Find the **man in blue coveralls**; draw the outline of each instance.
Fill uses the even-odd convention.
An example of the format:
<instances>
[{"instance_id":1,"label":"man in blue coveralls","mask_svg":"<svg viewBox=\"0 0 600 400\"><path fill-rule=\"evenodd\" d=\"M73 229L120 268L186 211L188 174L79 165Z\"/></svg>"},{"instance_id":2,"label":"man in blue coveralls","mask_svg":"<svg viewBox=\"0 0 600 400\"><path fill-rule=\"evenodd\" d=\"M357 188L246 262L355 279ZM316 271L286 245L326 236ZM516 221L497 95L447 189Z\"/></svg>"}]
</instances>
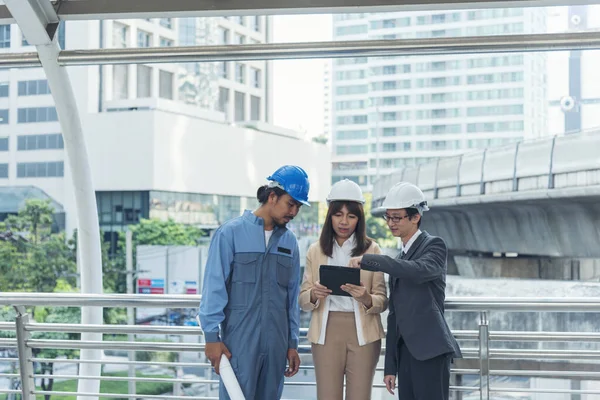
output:
<instances>
[{"instance_id":1,"label":"man in blue coveralls","mask_svg":"<svg viewBox=\"0 0 600 400\"><path fill-rule=\"evenodd\" d=\"M206 342L205 353L218 375L221 355L225 354L229 358L246 400L274 400L282 397L284 377L294 376L299 371L300 361L298 352L299 320L298 300L300 281L299 249L296 236L285 227L297 214L302 205L308 205L309 180L306 172L299 167L287 165L280 168L267 178L270 183L258 189L257 198L261 205L255 212L246 210L242 216L224 223L215 233L211 242L204 279L199 315ZM230 399L221 381L219 399ZM286 370L286 358L289 365Z\"/></svg>"}]
</instances>

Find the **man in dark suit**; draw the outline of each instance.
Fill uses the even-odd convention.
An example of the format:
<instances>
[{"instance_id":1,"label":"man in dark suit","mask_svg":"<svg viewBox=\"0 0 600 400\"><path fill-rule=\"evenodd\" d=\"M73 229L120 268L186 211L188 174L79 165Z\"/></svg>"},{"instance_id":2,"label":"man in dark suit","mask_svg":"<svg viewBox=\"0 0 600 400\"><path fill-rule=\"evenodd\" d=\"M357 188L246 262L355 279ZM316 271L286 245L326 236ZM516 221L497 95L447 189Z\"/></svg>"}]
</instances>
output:
<instances>
[{"instance_id":1,"label":"man in dark suit","mask_svg":"<svg viewBox=\"0 0 600 400\"><path fill-rule=\"evenodd\" d=\"M383 272L389 274L390 294L384 373L384 381L388 390L392 395L398 375L398 396L400 400L449 400L450 365L453 358L461 357L461 351L444 318L444 309L447 263L447 248L444 240L419 230L423 212L429 210L422 191L410 183L400 183L391 188L382 206L385 210L384 217L393 235L402 239L402 254L395 259L382 255L368 255L352 258L350 262L351 267Z\"/></svg>"}]
</instances>

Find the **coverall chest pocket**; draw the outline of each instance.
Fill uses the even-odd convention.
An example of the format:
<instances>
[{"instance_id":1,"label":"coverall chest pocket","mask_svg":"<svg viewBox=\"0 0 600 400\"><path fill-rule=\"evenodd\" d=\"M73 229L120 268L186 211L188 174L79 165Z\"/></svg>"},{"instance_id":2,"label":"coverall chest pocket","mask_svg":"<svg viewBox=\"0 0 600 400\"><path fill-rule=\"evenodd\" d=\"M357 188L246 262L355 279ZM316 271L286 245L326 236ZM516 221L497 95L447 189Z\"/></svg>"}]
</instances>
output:
<instances>
[{"instance_id":1,"label":"coverall chest pocket","mask_svg":"<svg viewBox=\"0 0 600 400\"><path fill-rule=\"evenodd\" d=\"M289 285L289 281L291 277L292 261L291 257L284 256L278 255L277 258L277 281L279 285L286 287Z\"/></svg>"},{"instance_id":2,"label":"coverall chest pocket","mask_svg":"<svg viewBox=\"0 0 600 400\"><path fill-rule=\"evenodd\" d=\"M258 255L250 253L238 253L240 254L235 254L232 267L231 283L230 287L228 307L232 309L238 308L244 309L248 307L256 281Z\"/></svg>"}]
</instances>

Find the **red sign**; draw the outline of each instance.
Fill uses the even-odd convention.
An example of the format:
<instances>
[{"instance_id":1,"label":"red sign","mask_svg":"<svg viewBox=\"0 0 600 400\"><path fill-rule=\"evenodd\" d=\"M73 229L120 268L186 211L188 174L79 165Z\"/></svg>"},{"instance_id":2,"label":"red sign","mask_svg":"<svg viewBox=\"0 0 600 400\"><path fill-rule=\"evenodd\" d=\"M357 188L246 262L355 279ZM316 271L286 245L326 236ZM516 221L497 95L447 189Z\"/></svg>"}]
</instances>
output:
<instances>
[{"instance_id":1,"label":"red sign","mask_svg":"<svg viewBox=\"0 0 600 400\"><path fill-rule=\"evenodd\" d=\"M197 294L197 289L193 288L187 288L186 290L186 294Z\"/></svg>"},{"instance_id":2,"label":"red sign","mask_svg":"<svg viewBox=\"0 0 600 400\"><path fill-rule=\"evenodd\" d=\"M150 293L153 294L164 294L164 288L151 288L151 289Z\"/></svg>"},{"instance_id":3,"label":"red sign","mask_svg":"<svg viewBox=\"0 0 600 400\"><path fill-rule=\"evenodd\" d=\"M149 279L138 279L138 287L150 287L151 285L151 280Z\"/></svg>"}]
</instances>

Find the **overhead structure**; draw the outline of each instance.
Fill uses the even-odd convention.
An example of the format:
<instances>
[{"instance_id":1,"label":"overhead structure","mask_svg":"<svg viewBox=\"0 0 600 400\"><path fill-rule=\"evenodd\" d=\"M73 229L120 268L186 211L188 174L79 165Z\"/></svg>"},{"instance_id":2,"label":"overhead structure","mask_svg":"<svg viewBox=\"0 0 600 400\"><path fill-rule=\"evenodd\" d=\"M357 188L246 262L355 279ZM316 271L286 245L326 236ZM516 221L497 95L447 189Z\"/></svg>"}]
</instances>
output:
<instances>
[{"instance_id":1,"label":"overhead structure","mask_svg":"<svg viewBox=\"0 0 600 400\"><path fill-rule=\"evenodd\" d=\"M132 48L118 48L87 50L73 50L61 51L57 58L58 66L81 66L92 65L170 63L264 60L327 58L401 56L520 52L564 51L569 49L590 50L600 49L600 32L576 32L578 33L554 34L500 35L480 37L456 37L425 39L345 41L294 43L281 43L238 45ZM5 53L0 56L0 68L17 68L38 67L42 64L37 53Z\"/></svg>"},{"instance_id":2,"label":"overhead structure","mask_svg":"<svg viewBox=\"0 0 600 400\"><path fill-rule=\"evenodd\" d=\"M61 49L55 38L59 23L59 19L52 5L48 0L5 0L6 6L11 12L28 42L36 46L39 62L43 68L54 100L61 127L74 190L78 224L78 248L80 268L81 292L89 294L102 294L102 265L100 236L96 201L90 166L77 105L71 83L65 67L59 65L57 61ZM103 324L102 307L82 307L82 324ZM101 370L101 364L83 363L79 365L79 375L84 376L99 377ZM80 379L78 385L78 392L99 393L99 380ZM81 360L99 360L103 357L100 349L82 349L80 355ZM87 341L102 341L102 333L81 333L81 339Z\"/></svg>"},{"instance_id":3,"label":"overhead structure","mask_svg":"<svg viewBox=\"0 0 600 400\"><path fill-rule=\"evenodd\" d=\"M425 11L459 9L530 7L541 7L567 5L564 0L416 0L252 0L142 0L61 0L51 2L56 5L61 20L88 20L109 19L211 16L308 14L385 12L398 11ZM4 23L12 17L7 8L0 7L0 23ZM578 5L595 4L595 0L569 0L568 5Z\"/></svg>"}]
</instances>

